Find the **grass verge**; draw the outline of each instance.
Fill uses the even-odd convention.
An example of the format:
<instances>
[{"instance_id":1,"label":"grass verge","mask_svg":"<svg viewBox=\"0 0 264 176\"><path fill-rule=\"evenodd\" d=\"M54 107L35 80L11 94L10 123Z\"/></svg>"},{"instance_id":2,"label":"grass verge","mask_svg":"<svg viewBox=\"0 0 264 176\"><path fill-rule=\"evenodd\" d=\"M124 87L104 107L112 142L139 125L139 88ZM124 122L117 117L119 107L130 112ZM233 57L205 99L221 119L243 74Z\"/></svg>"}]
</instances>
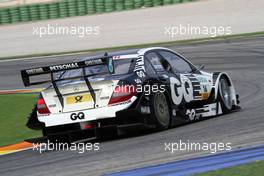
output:
<instances>
[{"instance_id":1,"label":"grass verge","mask_svg":"<svg viewBox=\"0 0 264 176\"><path fill-rule=\"evenodd\" d=\"M56 56L63 55L82 54L86 53L104 51L112 51L129 49L138 48L151 47L160 46L167 47L165 46L179 45L183 45L195 43L203 43L213 41L218 41L234 39L239 39L245 37L253 37L264 36L264 31L261 32L247 33L246 33L234 35L229 35L214 37L194 39L187 40L183 40L166 42L150 43L135 45L131 45L115 47L107 48L101 48L85 50L81 50L62 52L42 53L27 55L14 56L6 57L0 57L0 60L17 59L21 58L40 57Z\"/></svg>"},{"instance_id":2,"label":"grass verge","mask_svg":"<svg viewBox=\"0 0 264 176\"><path fill-rule=\"evenodd\" d=\"M228 168L218 170L214 171L212 171L205 173L197 174L194 176L263 176L264 172L264 161L259 161L255 162L243 165L236 166Z\"/></svg>"},{"instance_id":3,"label":"grass verge","mask_svg":"<svg viewBox=\"0 0 264 176\"><path fill-rule=\"evenodd\" d=\"M11 144L21 141L25 139L36 137L40 136L40 131L35 131L30 129L26 127L27 117L33 107L33 106L36 101L37 95L35 94L13 94L11 95L0 95L0 108L1 106L0 115L0 146Z\"/></svg>"}]
</instances>

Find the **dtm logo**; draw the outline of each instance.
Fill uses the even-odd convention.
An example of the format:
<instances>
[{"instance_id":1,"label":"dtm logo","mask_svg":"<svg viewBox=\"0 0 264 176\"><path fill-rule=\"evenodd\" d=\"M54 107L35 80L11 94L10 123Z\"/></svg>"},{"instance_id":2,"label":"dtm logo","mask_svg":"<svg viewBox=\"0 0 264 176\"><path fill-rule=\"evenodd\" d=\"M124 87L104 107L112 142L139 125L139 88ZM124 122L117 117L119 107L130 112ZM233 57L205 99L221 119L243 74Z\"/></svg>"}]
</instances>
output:
<instances>
[{"instance_id":1,"label":"dtm logo","mask_svg":"<svg viewBox=\"0 0 264 176\"><path fill-rule=\"evenodd\" d=\"M72 113L70 116L71 120L74 120L72 121L79 119L81 120L85 118L85 116L83 112L78 112L80 113Z\"/></svg>"}]
</instances>

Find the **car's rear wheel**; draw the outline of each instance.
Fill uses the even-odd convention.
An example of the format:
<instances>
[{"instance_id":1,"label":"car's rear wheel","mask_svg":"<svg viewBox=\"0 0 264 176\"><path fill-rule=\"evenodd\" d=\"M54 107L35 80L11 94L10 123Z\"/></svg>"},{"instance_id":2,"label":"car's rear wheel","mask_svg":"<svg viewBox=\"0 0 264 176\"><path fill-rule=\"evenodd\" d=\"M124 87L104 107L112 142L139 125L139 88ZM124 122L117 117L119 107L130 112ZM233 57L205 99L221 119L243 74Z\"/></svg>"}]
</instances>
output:
<instances>
[{"instance_id":1,"label":"car's rear wheel","mask_svg":"<svg viewBox=\"0 0 264 176\"><path fill-rule=\"evenodd\" d=\"M156 92L158 93L154 93L151 99L151 110L153 115L152 116L154 123L156 127L156 129L161 130L167 129L169 127L170 121L170 117L169 108L166 97L163 92Z\"/></svg>"},{"instance_id":2,"label":"car's rear wheel","mask_svg":"<svg viewBox=\"0 0 264 176\"><path fill-rule=\"evenodd\" d=\"M233 103L232 101L232 97L231 86L227 79L227 78L222 76L219 81L219 87L218 91L219 90L218 94L219 100L221 104L223 112L226 113L230 112L232 108Z\"/></svg>"}]
</instances>

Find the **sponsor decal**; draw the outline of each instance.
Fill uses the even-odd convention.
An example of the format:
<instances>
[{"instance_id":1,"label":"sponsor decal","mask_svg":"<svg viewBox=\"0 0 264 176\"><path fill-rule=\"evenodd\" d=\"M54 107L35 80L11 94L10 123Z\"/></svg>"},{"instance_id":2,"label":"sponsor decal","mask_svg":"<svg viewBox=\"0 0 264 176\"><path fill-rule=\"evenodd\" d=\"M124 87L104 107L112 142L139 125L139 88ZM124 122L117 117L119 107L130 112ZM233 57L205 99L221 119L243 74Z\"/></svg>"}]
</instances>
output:
<instances>
[{"instance_id":1,"label":"sponsor decal","mask_svg":"<svg viewBox=\"0 0 264 176\"><path fill-rule=\"evenodd\" d=\"M141 78L145 77L146 76L145 72L146 74L146 70L144 64L144 58L142 57L138 57L140 58L137 58L134 70L135 73Z\"/></svg>"},{"instance_id":2,"label":"sponsor decal","mask_svg":"<svg viewBox=\"0 0 264 176\"><path fill-rule=\"evenodd\" d=\"M76 121L74 120L81 119L79 120L85 119L85 116L83 112L78 112L80 113L72 113L70 116L71 120Z\"/></svg>"},{"instance_id":3,"label":"sponsor decal","mask_svg":"<svg viewBox=\"0 0 264 176\"><path fill-rule=\"evenodd\" d=\"M38 68L34 69L26 70L26 73L29 74L35 74L44 72L43 68Z\"/></svg>"},{"instance_id":4,"label":"sponsor decal","mask_svg":"<svg viewBox=\"0 0 264 176\"><path fill-rule=\"evenodd\" d=\"M195 109L187 109L186 112L187 117L188 116L190 121L191 121L195 120L196 114Z\"/></svg>"},{"instance_id":5,"label":"sponsor decal","mask_svg":"<svg viewBox=\"0 0 264 176\"><path fill-rule=\"evenodd\" d=\"M111 98L108 96L104 96L106 97L100 97L100 100L105 100Z\"/></svg>"},{"instance_id":6,"label":"sponsor decal","mask_svg":"<svg viewBox=\"0 0 264 176\"><path fill-rule=\"evenodd\" d=\"M140 84L143 82L139 79L135 79L135 81L134 79L135 83Z\"/></svg>"},{"instance_id":7,"label":"sponsor decal","mask_svg":"<svg viewBox=\"0 0 264 176\"><path fill-rule=\"evenodd\" d=\"M213 116L217 115L217 107L216 109L217 103L210 103L212 104L207 104L202 107L204 108L200 108L196 109L196 116L199 117L203 117L201 118L206 117Z\"/></svg>"},{"instance_id":8,"label":"sponsor decal","mask_svg":"<svg viewBox=\"0 0 264 176\"><path fill-rule=\"evenodd\" d=\"M50 108L56 107L56 104L53 104L49 105L49 109Z\"/></svg>"},{"instance_id":9,"label":"sponsor decal","mask_svg":"<svg viewBox=\"0 0 264 176\"><path fill-rule=\"evenodd\" d=\"M117 103L109 105L107 106L112 106L123 105L131 103L131 100L129 100L124 102L118 103Z\"/></svg>"},{"instance_id":10,"label":"sponsor decal","mask_svg":"<svg viewBox=\"0 0 264 176\"><path fill-rule=\"evenodd\" d=\"M142 112L140 113L146 114L150 114L150 107L148 106L141 106L140 111Z\"/></svg>"},{"instance_id":11,"label":"sponsor decal","mask_svg":"<svg viewBox=\"0 0 264 176\"><path fill-rule=\"evenodd\" d=\"M60 65L52 66L49 67L51 71L55 71L67 69L76 68L78 67L78 63L76 62L77 63L64 64Z\"/></svg>"},{"instance_id":12,"label":"sponsor decal","mask_svg":"<svg viewBox=\"0 0 264 176\"><path fill-rule=\"evenodd\" d=\"M82 102L83 96L79 95L80 96L76 96L73 98L77 101L74 102L77 103Z\"/></svg>"},{"instance_id":13,"label":"sponsor decal","mask_svg":"<svg viewBox=\"0 0 264 176\"><path fill-rule=\"evenodd\" d=\"M193 88L192 83L186 76L182 75L181 78L182 84L183 88L182 86L183 94L184 98L186 102L189 102L194 99L193 92Z\"/></svg>"},{"instance_id":14,"label":"sponsor decal","mask_svg":"<svg viewBox=\"0 0 264 176\"><path fill-rule=\"evenodd\" d=\"M93 60L89 60L85 61L85 65L89 66L94 65L102 64L103 63L102 59L91 59Z\"/></svg>"},{"instance_id":15,"label":"sponsor decal","mask_svg":"<svg viewBox=\"0 0 264 176\"><path fill-rule=\"evenodd\" d=\"M196 76L196 79L200 82L208 82L208 80L203 76Z\"/></svg>"},{"instance_id":16,"label":"sponsor decal","mask_svg":"<svg viewBox=\"0 0 264 176\"><path fill-rule=\"evenodd\" d=\"M178 105L182 102L183 98L186 102L189 102L194 99L193 92L193 87L191 82L186 76L182 75L181 74L181 78L182 84L177 78L173 77L170 77L171 94L172 98L174 104Z\"/></svg>"},{"instance_id":17,"label":"sponsor decal","mask_svg":"<svg viewBox=\"0 0 264 176\"><path fill-rule=\"evenodd\" d=\"M145 73L141 70L142 71L137 71L136 74L141 78L145 77Z\"/></svg>"},{"instance_id":18,"label":"sponsor decal","mask_svg":"<svg viewBox=\"0 0 264 176\"><path fill-rule=\"evenodd\" d=\"M207 86L206 85L202 85L203 90L204 92L208 92Z\"/></svg>"},{"instance_id":19,"label":"sponsor decal","mask_svg":"<svg viewBox=\"0 0 264 176\"><path fill-rule=\"evenodd\" d=\"M181 103L183 96L181 85L180 81L178 79L174 77L170 77L170 81L171 91L172 99L174 104L179 105Z\"/></svg>"},{"instance_id":20,"label":"sponsor decal","mask_svg":"<svg viewBox=\"0 0 264 176\"><path fill-rule=\"evenodd\" d=\"M68 104L72 104L79 103L88 102L92 101L92 98L90 94L81 94L83 95L72 96L68 96L66 99L66 103Z\"/></svg>"},{"instance_id":21,"label":"sponsor decal","mask_svg":"<svg viewBox=\"0 0 264 176\"><path fill-rule=\"evenodd\" d=\"M119 60L120 58L120 56L113 56L113 60Z\"/></svg>"},{"instance_id":22,"label":"sponsor decal","mask_svg":"<svg viewBox=\"0 0 264 176\"><path fill-rule=\"evenodd\" d=\"M201 93L202 100L205 100L209 98L210 94L209 92L203 92L205 93Z\"/></svg>"}]
</instances>

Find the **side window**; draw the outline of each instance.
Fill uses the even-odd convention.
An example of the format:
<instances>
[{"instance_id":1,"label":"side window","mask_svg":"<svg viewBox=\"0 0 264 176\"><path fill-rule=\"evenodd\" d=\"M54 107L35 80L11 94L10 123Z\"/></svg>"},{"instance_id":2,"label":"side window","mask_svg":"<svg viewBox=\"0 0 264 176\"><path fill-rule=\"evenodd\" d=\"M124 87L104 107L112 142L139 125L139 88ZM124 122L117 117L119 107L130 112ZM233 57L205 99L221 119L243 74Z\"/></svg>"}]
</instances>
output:
<instances>
[{"instance_id":1,"label":"side window","mask_svg":"<svg viewBox=\"0 0 264 176\"><path fill-rule=\"evenodd\" d=\"M154 52L152 52L147 54L146 54L145 58L146 56L146 58L152 65L156 71L165 71L165 70L161 62L161 60L159 56Z\"/></svg>"},{"instance_id":2,"label":"side window","mask_svg":"<svg viewBox=\"0 0 264 176\"><path fill-rule=\"evenodd\" d=\"M149 60L145 60L145 64L146 72L149 74L155 74L156 72L152 66L151 62Z\"/></svg>"},{"instance_id":3,"label":"side window","mask_svg":"<svg viewBox=\"0 0 264 176\"><path fill-rule=\"evenodd\" d=\"M177 55L171 52L165 51L159 51L159 54L163 57L169 62L172 67L173 72L176 73L190 73L192 72L192 68L191 68L190 64L183 59Z\"/></svg>"}]
</instances>

